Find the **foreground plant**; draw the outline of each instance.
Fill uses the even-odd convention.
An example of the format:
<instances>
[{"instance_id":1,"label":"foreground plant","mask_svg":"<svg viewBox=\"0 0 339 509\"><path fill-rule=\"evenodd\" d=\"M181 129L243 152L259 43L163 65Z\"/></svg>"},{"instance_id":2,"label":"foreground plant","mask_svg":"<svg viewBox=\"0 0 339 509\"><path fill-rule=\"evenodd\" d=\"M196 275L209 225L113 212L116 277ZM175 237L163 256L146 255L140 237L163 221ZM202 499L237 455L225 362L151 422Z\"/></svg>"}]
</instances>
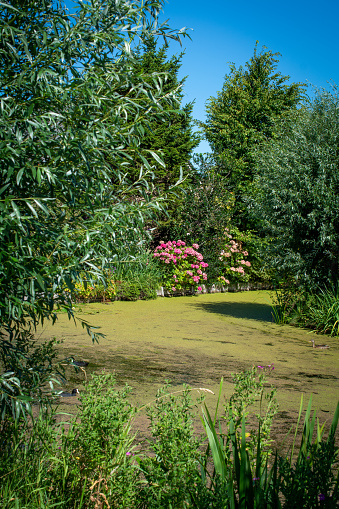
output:
<instances>
[{"instance_id":1,"label":"foreground plant","mask_svg":"<svg viewBox=\"0 0 339 509\"><path fill-rule=\"evenodd\" d=\"M147 456L139 458L140 468L145 478L144 487L141 492L143 503L142 507L149 507L162 509L169 508L183 508L189 506L190 494L195 492L197 484L200 480L198 470L200 455L199 448L201 441L195 437L193 422L195 414L194 409L196 405L192 399L190 387L184 386L183 390L171 392L171 386L167 384L159 390L154 403L147 407L147 414L150 420L150 429L152 437L148 446Z\"/></svg>"},{"instance_id":2,"label":"foreground plant","mask_svg":"<svg viewBox=\"0 0 339 509\"><path fill-rule=\"evenodd\" d=\"M289 455L279 458L278 471L279 492L283 495L284 503L282 507L288 509L296 509L300 507L309 509L318 508L337 508L339 501L339 489L338 448L335 444L335 438L339 417L339 402L335 412L327 439L324 439L324 425L320 427L315 410L311 416L312 397L309 401L305 416L300 447L296 452L296 440L303 407L303 398L302 398L292 447Z\"/></svg>"},{"instance_id":3,"label":"foreground plant","mask_svg":"<svg viewBox=\"0 0 339 509\"><path fill-rule=\"evenodd\" d=\"M338 290L334 286L330 287L318 288L311 292L282 283L273 296L273 304L272 313L275 322L282 324L287 323L312 329L317 333L322 334L328 334L331 336L339 336L339 295Z\"/></svg>"},{"instance_id":4,"label":"foreground plant","mask_svg":"<svg viewBox=\"0 0 339 509\"><path fill-rule=\"evenodd\" d=\"M138 442L131 426L137 411L127 402L131 389L127 387L117 388L115 376L107 373L91 376L80 397L81 403L78 414L68 422L57 422L55 413L41 408L39 415L29 422L10 419L0 438L0 495L1 509L51 508L74 509L114 508L133 509L182 509L190 507L197 509L312 509L319 508L336 509L339 503L338 450L335 439L339 415L339 403L334 415L328 438L324 438L324 426L317 424L315 413L311 417L311 399L306 412L301 441L299 436L299 425L303 409L301 404L292 447L288 454L272 453L263 418L259 421L253 442L254 430L248 423L248 410L261 393L271 394L263 375L261 387L254 369L237 375L236 389L227 408L226 428L218 418L222 389L221 382L215 417L211 416L205 404L202 416L206 437L197 437L194 431L193 420L202 401L200 396L196 402L192 397L193 389L187 386L173 390L168 383L157 393L155 400L146 405L149 422L150 437L146 444ZM255 368L266 375L273 370L269 366ZM212 392L205 389L197 389L199 393ZM261 416L269 414L266 407Z\"/></svg>"},{"instance_id":5,"label":"foreground plant","mask_svg":"<svg viewBox=\"0 0 339 509\"><path fill-rule=\"evenodd\" d=\"M0 471L1 483L0 493L1 507L5 509L26 507L35 508L42 507L51 508L55 506L65 508L113 507L130 508L136 498L137 482L139 472L134 457L134 448L133 443L135 436L131 431L131 422L135 409L128 403L129 387L117 389L115 377L110 373L91 376L80 397L81 404L76 415L71 421L57 421L55 411L46 411L42 408L37 418L32 419L31 424L21 421L20 427L15 419L10 420L0 448Z\"/></svg>"},{"instance_id":6,"label":"foreground plant","mask_svg":"<svg viewBox=\"0 0 339 509\"><path fill-rule=\"evenodd\" d=\"M254 432L246 433L246 417L229 412L228 426L226 432L216 431L217 411L213 420L206 406L203 410L203 422L209 443L203 463L202 478L214 493L218 494L222 485L224 495L221 507L229 509L261 508L270 509L311 509L321 507L335 509L339 501L339 484L338 449L335 445L335 437L339 416L339 402L336 409L327 439L323 439L324 425L315 427L316 419L315 411L311 419L311 398L306 412L299 451L296 451L296 442L298 435L298 429L303 408L303 398L302 398L292 447L288 455L281 456L267 449L267 441L261 431L260 421L256 433L255 450L249 446L248 438ZM211 454L213 470L211 477L208 459ZM239 426L239 417L241 417L241 433L236 433ZM255 463L251 453L255 451ZM218 402L221 394L221 384Z\"/></svg>"}]
</instances>

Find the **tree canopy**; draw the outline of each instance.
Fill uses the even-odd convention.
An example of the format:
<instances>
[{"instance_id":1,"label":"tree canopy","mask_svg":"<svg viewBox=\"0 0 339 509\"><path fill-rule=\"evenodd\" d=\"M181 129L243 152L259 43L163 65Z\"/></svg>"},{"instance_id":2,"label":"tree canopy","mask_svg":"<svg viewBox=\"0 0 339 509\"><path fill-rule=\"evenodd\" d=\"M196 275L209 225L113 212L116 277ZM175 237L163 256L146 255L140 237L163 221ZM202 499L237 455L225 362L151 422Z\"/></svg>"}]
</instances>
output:
<instances>
[{"instance_id":1,"label":"tree canopy","mask_svg":"<svg viewBox=\"0 0 339 509\"><path fill-rule=\"evenodd\" d=\"M47 318L55 319L54 308L56 302L65 305L71 316L72 305L69 293L80 278L103 278L103 270L122 257L133 256L145 237L145 223L161 205L150 191L150 181L146 175L161 158L149 147L140 150L141 139L150 118L165 119L163 112L165 103L172 107L178 100L177 90L165 92L160 77L149 76L146 71L135 72L133 50L139 41L160 35L179 39L182 34L156 22L163 0L103 0L79 1L70 12L58 2L43 0L12 0L0 4L0 155L2 162L0 173L0 350L4 367L14 376L13 359L25 351L21 348L30 329ZM125 179L129 166L135 163L136 155L142 160L144 173L134 182ZM8 395L16 394L20 384L17 380L6 390L8 383L0 387Z\"/></svg>"},{"instance_id":2,"label":"tree canopy","mask_svg":"<svg viewBox=\"0 0 339 509\"><path fill-rule=\"evenodd\" d=\"M339 232L339 95L335 86L332 92L318 91L314 100L300 110L281 122L276 136L266 145L265 152L257 151L258 175L255 182L256 191L253 195L253 212L261 218L266 234L271 236L271 255L269 261L275 268L279 276L294 281L297 285L312 288L317 286L336 284L338 280Z\"/></svg>"},{"instance_id":3,"label":"tree canopy","mask_svg":"<svg viewBox=\"0 0 339 509\"><path fill-rule=\"evenodd\" d=\"M159 48L155 37L151 37L138 47L134 56L134 71L149 76L149 83L156 81L162 83L164 99L159 102L162 108L158 115L150 116L145 126L145 131L140 141L139 149L144 151L151 150L156 151L160 154L164 165L157 163L153 171L156 185L166 191L177 182L180 177L181 169L187 174L190 167L190 161L193 149L199 144L200 138L193 130L193 120L192 115L193 103L182 104L185 79L179 80L178 74L180 70L183 53L168 58L168 45L164 44ZM166 94L176 94L176 103L169 104ZM187 185L188 178L184 181ZM139 160L139 165L143 162Z\"/></svg>"},{"instance_id":4,"label":"tree canopy","mask_svg":"<svg viewBox=\"0 0 339 509\"><path fill-rule=\"evenodd\" d=\"M234 221L238 227L245 228L253 225L249 221L244 200L246 194L255 174L255 164L254 153L257 147L273 137L277 120L281 118L298 105L303 95L303 86L298 83L288 84L289 76L283 76L277 69L280 55L264 48L258 53L256 44L253 57L242 67L236 68L234 64L230 64L230 72L226 75L222 90L214 97L210 97L207 103L207 121L201 124L207 139L211 146L218 168L218 174L223 178L228 190L235 193L235 204Z\"/></svg>"}]
</instances>

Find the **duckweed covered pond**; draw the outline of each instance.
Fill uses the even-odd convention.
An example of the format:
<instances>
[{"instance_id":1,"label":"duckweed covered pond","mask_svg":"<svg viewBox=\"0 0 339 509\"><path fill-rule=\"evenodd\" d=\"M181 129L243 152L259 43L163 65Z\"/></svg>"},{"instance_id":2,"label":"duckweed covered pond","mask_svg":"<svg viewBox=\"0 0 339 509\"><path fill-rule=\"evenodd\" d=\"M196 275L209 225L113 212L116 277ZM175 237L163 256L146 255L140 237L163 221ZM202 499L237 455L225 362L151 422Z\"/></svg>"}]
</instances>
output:
<instances>
[{"instance_id":1,"label":"duckweed covered pond","mask_svg":"<svg viewBox=\"0 0 339 509\"><path fill-rule=\"evenodd\" d=\"M48 325L40 334L44 340L53 336L65 340L60 349L63 356L73 356L77 359L89 361L87 373L104 369L115 372L119 384L128 384L133 387L133 402L139 406L154 399L156 391L166 380L171 380L174 387L186 383L194 387L205 387L217 393L221 377L224 377L225 398L230 395L233 388L231 374L247 369L254 365L266 365L274 363L275 369L269 379L279 389L277 394L280 408L275 427L278 434L284 434L296 420L302 393L307 402L311 394L321 422L332 418L339 396L339 343L337 338L316 337L316 342L325 342L331 346L329 350L314 350L310 341L314 333L296 328L272 323L270 296L267 291L240 292L169 298L159 298L154 301L123 302L83 304L78 307L78 316L99 327L106 337L93 345L85 330L69 321L66 314L60 314L55 326ZM69 388L82 386L84 373L70 373ZM216 398L208 395L207 404L213 408Z\"/></svg>"}]
</instances>

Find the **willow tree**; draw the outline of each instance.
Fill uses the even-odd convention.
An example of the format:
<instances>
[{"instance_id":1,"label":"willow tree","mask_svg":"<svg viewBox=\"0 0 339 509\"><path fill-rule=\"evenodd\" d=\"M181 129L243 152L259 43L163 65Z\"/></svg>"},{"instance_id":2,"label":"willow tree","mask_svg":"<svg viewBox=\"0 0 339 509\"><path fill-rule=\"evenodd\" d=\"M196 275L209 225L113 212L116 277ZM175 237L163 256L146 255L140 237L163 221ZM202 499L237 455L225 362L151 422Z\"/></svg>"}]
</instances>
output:
<instances>
[{"instance_id":1,"label":"willow tree","mask_svg":"<svg viewBox=\"0 0 339 509\"><path fill-rule=\"evenodd\" d=\"M254 213L260 218L266 235L271 237L270 254L266 261L274 267L279 278L297 286L312 290L327 286L337 288L339 276L339 155L339 91L335 85L331 91L318 91L313 101L281 123L276 137L269 142L264 153L258 152L257 157L258 174L254 184L256 189L252 203Z\"/></svg>"},{"instance_id":2,"label":"willow tree","mask_svg":"<svg viewBox=\"0 0 339 509\"><path fill-rule=\"evenodd\" d=\"M164 101L175 102L176 93L164 93L161 80L150 80L146 73L134 71L133 48L141 39L159 35L180 39L180 34L157 22L163 0L95 0L78 2L70 12L59 3L46 0L13 0L0 3L0 155L2 162L0 173L0 345L3 373L0 377L3 417L9 409L16 415L22 410L26 395L37 389L45 380L43 366L35 366L39 355L31 348L32 329L47 319L56 320L55 305L63 305L71 317L73 313L69 293L80 278L104 278L104 269L123 256L136 254L136 246L144 240L144 224L160 206L149 191L147 173L160 158L151 148L143 152L143 174L134 182L126 181L124 175L138 152L146 119L159 114ZM93 330L83 322L93 336Z\"/></svg>"}]
</instances>

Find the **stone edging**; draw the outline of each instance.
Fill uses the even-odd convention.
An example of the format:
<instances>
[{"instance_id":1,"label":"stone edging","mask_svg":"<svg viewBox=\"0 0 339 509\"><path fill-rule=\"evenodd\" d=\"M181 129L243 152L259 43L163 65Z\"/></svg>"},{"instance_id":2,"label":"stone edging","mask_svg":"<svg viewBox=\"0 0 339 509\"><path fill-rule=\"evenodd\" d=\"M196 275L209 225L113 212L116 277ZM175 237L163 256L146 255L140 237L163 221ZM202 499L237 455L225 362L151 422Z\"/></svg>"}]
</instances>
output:
<instances>
[{"instance_id":1,"label":"stone edging","mask_svg":"<svg viewBox=\"0 0 339 509\"><path fill-rule=\"evenodd\" d=\"M194 291L194 288L181 290L172 293L167 291L164 287L160 287L157 291L157 297L176 296L180 296L197 294L216 293L236 292L256 290L272 289L272 285L265 283L239 283L231 285L225 287L213 284L212 286L201 285L203 291Z\"/></svg>"}]
</instances>

